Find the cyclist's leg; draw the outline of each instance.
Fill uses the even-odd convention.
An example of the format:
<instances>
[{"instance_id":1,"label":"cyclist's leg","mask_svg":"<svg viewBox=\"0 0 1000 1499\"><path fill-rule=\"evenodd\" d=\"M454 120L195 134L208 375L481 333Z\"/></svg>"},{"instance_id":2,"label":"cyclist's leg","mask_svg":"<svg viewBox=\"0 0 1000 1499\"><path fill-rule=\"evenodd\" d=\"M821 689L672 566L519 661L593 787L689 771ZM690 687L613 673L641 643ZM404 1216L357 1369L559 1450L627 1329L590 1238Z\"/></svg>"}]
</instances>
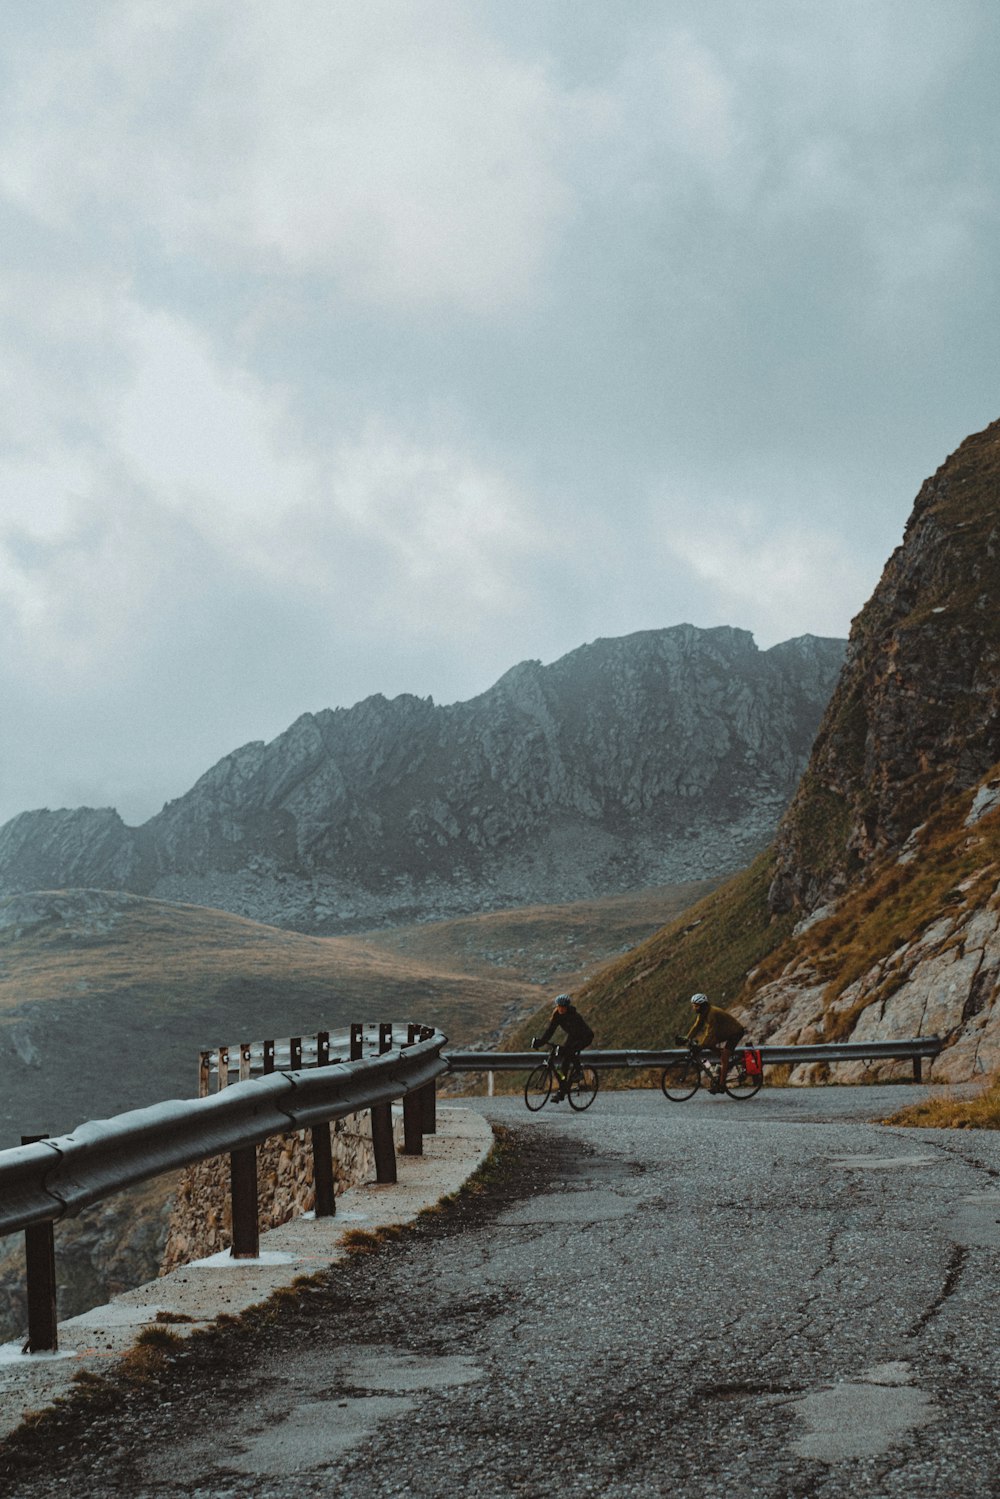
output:
<instances>
[{"instance_id":1,"label":"cyclist's leg","mask_svg":"<svg viewBox=\"0 0 1000 1499\"><path fill-rule=\"evenodd\" d=\"M567 1043L560 1047L557 1056L559 1066L557 1071L558 1083L558 1097L563 1100L566 1096L574 1067L578 1061L579 1049Z\"/></svg>"},{"instance_id":2,"label":"cyclist's leg","mask_svg":"<svg viewBox=\"0 0 1000 1499\"><path fill-rule=\"evenodd\" d=\"M732 1055L732 1044L728 1041L724 1041L719 1049L719 1073L717 1082L713 1084L712 1091L721 1093L725 1092L726 1079Z\"/></svg>"}]
</instances>

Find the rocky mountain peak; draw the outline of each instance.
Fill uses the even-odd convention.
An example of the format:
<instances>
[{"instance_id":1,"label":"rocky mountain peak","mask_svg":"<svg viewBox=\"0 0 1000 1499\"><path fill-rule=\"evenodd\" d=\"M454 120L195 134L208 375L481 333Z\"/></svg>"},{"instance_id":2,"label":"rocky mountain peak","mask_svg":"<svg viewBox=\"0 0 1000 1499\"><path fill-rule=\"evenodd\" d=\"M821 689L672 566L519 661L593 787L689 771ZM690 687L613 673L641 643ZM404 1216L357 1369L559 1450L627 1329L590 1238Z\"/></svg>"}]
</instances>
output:
<instances>
[{"instance_id":1,"label":"rocky mountain peak","mask_svg":"<svg viewBox=\"0 0 1000 1499\"><path fill-rule=\"evenodd\" d=\"M476 699L443 707L414 695L372 696L350 708L304 714L270 744L251 743L227 756L141 828L126 828L114 812L32 812L0 829L0 893L72 885L110 888L218 907L278 924L326 931L531 902L573 899L727 872L766 843L795 784L842 661L844 642L828 640L760 652L747 630L681 626L583 645L550 665L522 661Z\"/></svg>"},{"instance_id":2,"label":"rocky mountain peak","mask_svg":"<svg viewBox=\"0 0 1000 1499\"><path fill-rule=\"evenodd\" d=\"M852 627L844 670L822 721L805 776L781 825L777 841L777 868L770 896L772 911L813 910L844 890L878 856L899 847L947 795L974 785L1000 757L1000 421L967 439L920 489L900 547L892 554L874 594Z\"/></svg>"}]
</instances>

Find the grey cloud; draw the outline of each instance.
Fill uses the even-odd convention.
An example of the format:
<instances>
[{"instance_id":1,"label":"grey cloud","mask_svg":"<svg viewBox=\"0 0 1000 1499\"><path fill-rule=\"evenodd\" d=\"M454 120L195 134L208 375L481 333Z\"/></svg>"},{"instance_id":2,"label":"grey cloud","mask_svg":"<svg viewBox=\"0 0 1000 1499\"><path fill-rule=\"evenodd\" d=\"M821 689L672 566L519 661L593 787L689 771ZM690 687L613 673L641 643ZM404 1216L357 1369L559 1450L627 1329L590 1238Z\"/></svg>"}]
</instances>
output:
<instances>
[{"instance_id":1,"label":"grey cloud","mask_svg":"<svg viewBox=\"0 0 1000 1499\"><path fill-rule=\"evenodd\" d=\"M856 0L826 9L780 0L736 8L725 0L535 0L475 7L420 0L437 85L453 113L431 117L419 50L404 27L390 47L365 38L357 5L294 3L332 57L339 26L370 111L355 137L372 155L313 211L306 197L327 159L343 174L345 109L329 108L275 8L255 3L238 32L227 6L192 0L159 11L124 1L87 8L53 2L4 17L8 77L0 112L0 227L15 264L0 280L7 400L0 415L0 544L0 607L8 611L0 675L9 705L0 816L80 792L143 817L236 742L273 735L301 711L407 689L446 700L480 691L517 658L551 659L587 639L686 620L753 627L763 645L795 632L844 633L899 537L918 484L966 434L994 419L1000 154L995 96L1000 14L990 0ZM176 377L204 401L203 462L152 368L136 329L172 329ZM375 429L403 473L380 499L350 465ZM303 180L292 180L288 124L312 130ZM251 49L259 26L271 26L272 84ZM466 98L470 78L488 82L495 96ZM416 191L401 200L400 158ZM39 535L25 539L29 499ZM426 212L426 239L407 244ZM412 154L393 156L402 129ZM504 121L518 126L505 155Z\"/></svg>"}]
</instances>

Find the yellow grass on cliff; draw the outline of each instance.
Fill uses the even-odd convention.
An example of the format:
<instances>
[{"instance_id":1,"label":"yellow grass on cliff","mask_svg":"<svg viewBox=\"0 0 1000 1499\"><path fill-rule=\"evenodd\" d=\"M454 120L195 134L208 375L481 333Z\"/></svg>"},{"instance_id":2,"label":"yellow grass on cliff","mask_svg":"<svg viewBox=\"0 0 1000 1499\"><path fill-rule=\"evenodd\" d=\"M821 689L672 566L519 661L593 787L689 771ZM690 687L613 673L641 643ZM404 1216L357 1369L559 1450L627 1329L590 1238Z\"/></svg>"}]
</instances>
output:
<instances>
[{"instance_id":1,"label":"yellow grass on cliff","mask_svg":"<svg viewBox=\"0 0 1000 1499\"><path fill-rule=\"evenodd\" d=\"M969 1098L958 1098L945 1092L942 1097L933 1097L922 1103L909 1106L881 1121L885 1124L919 1127L1000 1130L1000 1076L994 1076L981 1092Z\"/></svg>"}]
</instances>

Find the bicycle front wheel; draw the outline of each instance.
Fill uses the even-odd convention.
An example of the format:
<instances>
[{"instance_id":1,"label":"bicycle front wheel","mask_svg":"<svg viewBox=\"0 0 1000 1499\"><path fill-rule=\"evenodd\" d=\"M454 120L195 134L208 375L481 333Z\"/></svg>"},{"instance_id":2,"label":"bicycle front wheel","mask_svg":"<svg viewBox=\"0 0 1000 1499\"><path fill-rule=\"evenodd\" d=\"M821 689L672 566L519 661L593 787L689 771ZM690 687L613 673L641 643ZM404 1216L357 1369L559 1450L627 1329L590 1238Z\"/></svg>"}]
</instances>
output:
<instances>
[{"instance_id":1,"label":"bicycle front wheel","mask_svg":"<svg viewBox=\"0 0 1000 1499\"><path fill-rule=\"evenodd\" d=\"M530 1072L525 1084L524 1092L525 1102L528 1109L534 1112L538 1111L545 1105L551 1092L553 1079L551 1068L544 1063L537 1066Z\"/></svg>"},{"instance_id":2,"label":"bicycle front wheel","mask_svg":"<svg viewBox=\"0 0 1000 1499\"><path fill-rule=\"evenodd\" d=\"M597 1094L599 1086L598 1072L590 1065L581 1065L575 1069L569 1082L567 1094L571 1108L581 1112L590 1106Z\"/></svg>"},{"instance_id":3,"label":"bicycle front wheel","mask_svg":"<svg viewBox=\"0 0 1000 1499\"><path fill-rule=\"evenodd\" d=\"M743 1100L754 1096L761 1089L763 1078L762 1073L749 1073L743 1063L734 1059L728 1071L725 1090L728 1096L736 1100Z\"/></svg>"},{"instance_id":4,"label":"bicycle front wheel","mask_svg":"<svg viewBox=\"0 0 1000 1499\"><path fill-rule=\"evenodd\" d=\"M672 1101L685 1101L694 1095L700 1085L701 1075L698 1065L692 1058L684 1058L667 1065L661 1076L660 1084L665 1097Z\"/></svg>"}]
</instances>

